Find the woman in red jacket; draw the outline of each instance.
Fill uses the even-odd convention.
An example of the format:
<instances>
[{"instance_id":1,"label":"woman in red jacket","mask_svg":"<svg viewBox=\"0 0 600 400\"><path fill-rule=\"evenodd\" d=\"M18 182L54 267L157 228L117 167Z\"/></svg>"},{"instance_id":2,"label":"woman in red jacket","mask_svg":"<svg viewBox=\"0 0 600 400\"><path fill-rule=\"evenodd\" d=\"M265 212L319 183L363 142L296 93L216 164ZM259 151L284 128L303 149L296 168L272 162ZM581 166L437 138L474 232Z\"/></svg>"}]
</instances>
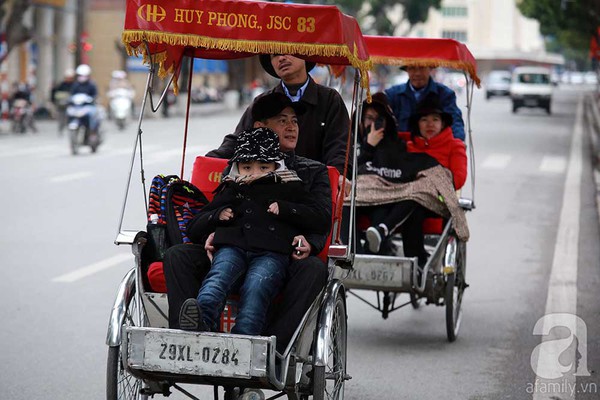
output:
<instances>
[{"instance_id":1,"label":"woman in red jacket","mask_svg":"<svg viewBox=\"0 0 600 400\"><path fill-rule=\"evenodd\" d=\"M407 145L408 152L425 153L433 157L443 166L451 171L455 189L460 189L466 180L467 172L467 158L465 145L461 140L454 138L451 130L452 116L442 110L435 96L428 96L418 105L416 112L410 117L411 139ZM371 252L378 253L383 239L397 229L401 231L403 238L404 256L409 257L418 257L419 266L424 266L429 255L424 248L424 237L422 228L424 219L433 213L413 200L404 200L392 205L383 221L369 228L366 233L367 244Z\"/></svg>"}]
</instances>

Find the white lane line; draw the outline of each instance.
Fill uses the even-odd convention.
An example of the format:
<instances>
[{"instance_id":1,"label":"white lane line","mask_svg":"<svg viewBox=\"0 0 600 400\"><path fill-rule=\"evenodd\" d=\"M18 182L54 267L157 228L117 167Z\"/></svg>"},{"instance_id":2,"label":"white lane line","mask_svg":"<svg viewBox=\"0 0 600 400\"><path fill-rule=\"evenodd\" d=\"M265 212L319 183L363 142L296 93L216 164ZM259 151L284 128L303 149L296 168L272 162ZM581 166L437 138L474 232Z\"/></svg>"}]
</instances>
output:
<instances>
[{"instance_id":1,"label":"white lane line","mask_svg":"<svg viewBox=\"0 0 600 400\"><path fill-rule=\"evenodd\" d=\"M567 165L567 161L565 157L561 156L553 156L547 155L543 157L539 167L540 172L557 173L561 173L565 171Z\"/></svg>"},{"instance_id":2,"label":"white lane line","mask_svg":"<svg viewBox=\"0 0 600 400\"><path fill-rule=\"evenodd\" d=\"M11 157L29 155L39 154L44 155L62 148L57 145L48 145L46 146L30 147L18 149L13 149L6 151L0 152L0 157Z\"/></svg>"},{"instance_id":3,"label":"white lane line","mask_svg":"<svg viewBox=\"0 0 600 400\"><path fill-rule=\"evenodd\" d=\"M83 179L88 177L92 175L92 173L83 171L84 172L80 172L69 174L61 175L48 179L52 183L59 183L66 182Z\"/></svg>"},{"instance_id":4,"label":"white lane line","mask_svg":"<svg viewBox=\"0 0 600 400\"><path fill-rule=\"evenodd\" d=\"M483 162L481 166L484 168L497 169L501 169L505 168L509 163L511 159L511 156L507 154L503 154L497 153L499 154L492 154L487 157Z\"/></svg>"},{"instance_id":5,"label":"white lane line","mask_svg":"<svg viewBox=\"0 0 600 400\"><path fill-rule=\"evenodd\" d=\"M127 260L132 260L132 255L128 254L119 254L92 264L85 267L80 268L74 271L57 277L51 280L54 282L60 282L71 283L104 270L118 265Z\"/></svg>"},{"instance_id":6,"label":"white lane line","mask_svg":"<svg viewBox=\"0 0 600 400\"><path fill-rule=\"evenodd\" d=\"M577 108L576 121L573 133L564 189L562 205L549 282L545 313L542 330L536 333L542 335L542 343L535 348L530 365L535 366L536 382L547 387L557 379L548 379L553 375L560 377L563 384L559 392L534 391L532 400L547 400L552 399L571 400L575 399L575 395L571 388L575 388L576 382L576 376L568 371L565 375L563 366L576 365L583 367L583 361L587 359L587 354L582 354L582 360L577 360L577 346L569 346L565 347L561 336L557 336L556 330L549 332L553 328L559 326L568 326L571 330L570 334L576 336L578 340L584 339L583 332L577 333L577 324L565 324L565 314L575 316L577 309L577 282L578 252L582 164L582 117L583 105L581 97Z\"/></svg>"}]
</instances>

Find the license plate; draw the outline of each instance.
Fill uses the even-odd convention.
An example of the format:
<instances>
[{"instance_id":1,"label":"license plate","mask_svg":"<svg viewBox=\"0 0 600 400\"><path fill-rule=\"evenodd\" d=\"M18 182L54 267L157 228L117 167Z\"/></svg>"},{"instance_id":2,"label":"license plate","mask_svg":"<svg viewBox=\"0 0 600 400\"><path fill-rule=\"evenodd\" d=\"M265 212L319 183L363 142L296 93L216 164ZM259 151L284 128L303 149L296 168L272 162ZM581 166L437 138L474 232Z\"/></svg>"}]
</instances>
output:
<instances>
[{"instance_id":1,"label":"license plate","mask_svg":"<svg viewBox=\"0 0 600 400\"><path fill-rule=\"evenodd\" d=\"M524 102L525 105L530 106L536 106L538 104L537 100L533 99L526 99Z\"/></svg>"},{"instance_id":2,"label":"license plate","mask_svg":"<svg viewBox=\"0 0 600 400\"><path fill-rule=\"evenodd\" d=\"M395 282L402 283L403 280L402 275L402 269L392 265L363 265L356 269L352 269L349 274L347 279L366 282L389 283Z\"/></svg>"},{"instance_id":3,"label":"license plate","mask_svg":"<svg viewBox=\"0 0 600 400\"><path fill-rule=\"evenodd\" d=\"M189 334L150 331L145 333L144 364L144 369L185 374L232 377L250 377L252 344L250 339Z\"/></svg>"}]
</instances>

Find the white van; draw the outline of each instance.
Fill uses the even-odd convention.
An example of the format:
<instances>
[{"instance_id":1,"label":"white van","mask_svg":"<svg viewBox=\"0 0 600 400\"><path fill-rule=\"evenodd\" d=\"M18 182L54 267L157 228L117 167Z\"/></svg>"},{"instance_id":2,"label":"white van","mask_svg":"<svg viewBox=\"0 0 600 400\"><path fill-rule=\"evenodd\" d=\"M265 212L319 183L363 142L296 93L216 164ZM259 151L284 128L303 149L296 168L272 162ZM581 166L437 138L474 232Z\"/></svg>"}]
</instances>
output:
<instances>
[{"instance_id":1,"label":"white van","mask_svg":"<svg viewBox=\"0 0 600 400\"><path fill-rule=\"evenodd\" d=\"M551 81L551 73L550 69L541 67L518 67L513 70L510 88L510 95L512 102L512 109L515 114L520 107L537 107L545 109L549 115L551 112L551 101L553 89L553 85Z\"/></svg>"}]
</instances>

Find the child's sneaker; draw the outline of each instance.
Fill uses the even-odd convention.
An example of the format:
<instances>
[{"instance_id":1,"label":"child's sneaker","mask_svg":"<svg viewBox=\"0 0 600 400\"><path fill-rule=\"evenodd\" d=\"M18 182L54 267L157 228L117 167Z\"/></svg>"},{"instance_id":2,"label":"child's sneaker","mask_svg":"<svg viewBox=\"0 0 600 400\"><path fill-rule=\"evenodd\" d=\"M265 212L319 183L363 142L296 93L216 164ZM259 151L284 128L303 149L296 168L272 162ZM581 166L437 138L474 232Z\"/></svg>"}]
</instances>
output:
<instances>
[{"instance_id":1,"label":"child's sneaker","mask_svg":"<svg viewBox=\"0 0 600 400\"><path fill-rule=\"evenodd\" d=\"M202 319L202 313L197 300L193 298L190 298L185 301L181 307L179 317L179 321L180 329L188 331L209 331Z\"/></svg>"},{"instance_id":2,"label":"child's sneaker","mask_svg":"<svg viewBox=\"0 0 600 400\"><path fill-rule=\"evenodd\" d=\"M386 237L384 229L380 226L374 227L372 226L367 229L366 234L366 240L369 250L374 254L379 253L382 241Z\"/></svg>"}]
</instances>

